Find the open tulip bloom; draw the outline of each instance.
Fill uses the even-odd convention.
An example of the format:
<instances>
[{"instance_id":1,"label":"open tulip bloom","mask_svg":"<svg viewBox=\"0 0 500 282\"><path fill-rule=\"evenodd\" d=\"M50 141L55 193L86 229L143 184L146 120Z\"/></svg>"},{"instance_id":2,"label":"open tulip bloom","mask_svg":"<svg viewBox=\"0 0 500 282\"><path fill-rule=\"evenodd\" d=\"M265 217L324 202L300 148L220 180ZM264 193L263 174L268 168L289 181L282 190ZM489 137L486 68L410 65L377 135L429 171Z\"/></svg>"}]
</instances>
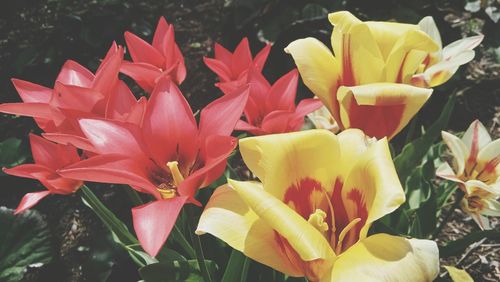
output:
<instances>
[{"instance_id":1,"label":"open tulip bloom","mask_svg":"<svg viewBox=\"0 0 500 282\"><path fill-rule=\"evenodd\" d=\"M393 211L405 201L404 193L393 165L386 139L376 141L369 139L359 130L347 130L336 136L328 130L317 130L247 138L240 141L240 150L245 163L261 182L242 182L233 180L215 190L200 219L196 234L210 233L251 258L291 276L305 276L312 281L430 281L438 275L438 250L434 241L411 239L383 234L368 235L368 230L374 221Z\"/></svg>"},{"instance_id":2,"label":"open tulip bloom","mask_svg":"<svg viewBox=\"0 0 500 282\"><path fill-rule=\"evenodd\" d=\"M204 57L204 61L207 66L218 75L219 78L222 83L233 82L244 81L249 69L254 68L260 72L263 68L270 51L271 45L266 45L253 59L247 38L243 38L236 48L233 54L217 42L215 45L215 58Z\"/></svg>"},{"instance_id":3,"label":"open tulip bloom","mask_svg":"<svg viewBox=\"0 0 500 282\"><path fill-rule=\"evenodd\" d=\"M301 129L304 123L304 117L308 114L320 108L322 105L321 101L314 99L302 99L296 107L295 102L298 79L298 74L297 70L293 70L280 78L271 86L261 73L253 69L250 69L247 78L247 83L250 88L250 94L244 111L246 119L238 121L235 129L249 132L255 135L260 135L298 131ZM230 93L235 91L234 85L229 85L222 83L220 86L224 93Z\"/></svg>"},{"instance_id":4,"label":"open tulip bloom","mask_svg":"<svg viewBox=\"0 0 500 282\"><path fill-rule=\"evenodd\" d=\"M462 56L461 50L474 48L478 40L474 40L474 44L456 44L441 52L441 43L434 40L436 30L430 35L418 25L405 24L389 22L362 22L346 10L330 14L329 19L334 26L331 38L334 55L323 43L313 38L299 39L289 44L285 49L293 57L305 84L328 108L341 128L360 128L369 136L380 138L386 136L390 139L402 129L424 104L431 94L433 90L410 85L418 79L420 73L427 71L420 80L431 80L440 82L427 82L432 86L442 83L448 79L465 60ZM470 51L465 56L470 59Z\"/></svg>"},{"instance_id":5,"label":"open tulip bloom","mask_svg":"<svg viewBox=\"0 0 500 282\"><path fill-rule=\"evenodd\" d=\"M186 69L183 56L178 46L175 41L174 30L173 25L167 23L164 17L160 17L151 45L132 33L126 31L125 38L128 49L132 58L133 62L124 61L121 67L121 72L133 78L146 92L150 93L154 88L159 79L164 76L169 76L171 80L178 84L182 83L186 76Z\"/></svg>"},{"instance_id":6,"label":"open tulip bloom","mask_svg":"<svg viewBox=\"0 0 500 282\"><path fill-rule=\"evenodd\" d=\"M500 196L500 139L492 141L488 132L480 122L476 120L469 127L461 139L447 132L442 132L443 139L448 146L453 157L453 168L447 163L443 163L438 169L436 173L439 177L456 182L465 194L462 204L462 209L467 213L471 215L481 229L491 229L487 216L500 216L500 204L498 200Z\"/></svg>"},{"instance_id":7,"label":"open tulip bloom","mask_svg":"<svg viewBox=\"0 0 500 282\"><path fill-rule=\"evenodd\" d=\"M217 99L201 111L200 124L198 128L191 109L180 91L174 83L165 77L158 82L147 104L142 126L115 121L96 119L81 119L80 124L82 131L96 150L97 155L61 170L62 175L69 178L108 183L127 184L139 191L153 195L158 200L133 209L134 227L140 242L146 252L155 256L166 240L185 201L197 203L194 197L198 188L206 186L218 178L224 171L227 158L236 146L236 139L230 135L243 110L248 94L248 89Z\"/></svg>"}]
</instances>

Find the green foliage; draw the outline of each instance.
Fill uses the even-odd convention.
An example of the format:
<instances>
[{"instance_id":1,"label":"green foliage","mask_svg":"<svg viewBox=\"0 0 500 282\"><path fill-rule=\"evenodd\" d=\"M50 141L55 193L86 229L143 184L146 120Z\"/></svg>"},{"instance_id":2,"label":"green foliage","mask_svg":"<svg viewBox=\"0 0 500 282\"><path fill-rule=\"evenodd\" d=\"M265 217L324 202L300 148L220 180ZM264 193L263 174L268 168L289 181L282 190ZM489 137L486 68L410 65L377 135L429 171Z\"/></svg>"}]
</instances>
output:
<instances>
[{"instance_id":1,"label":"green foliage","mask_svg":"<svg viewBox=\"0 0 500 282\"><path fill-rule=\"evenodd\" d=\"M144 281L149 282L185 281L193 282L204 281L197 260L172 260L170 261L163 261L145 266L139 269L139 272ZM212 261L206 259L203 263L207 266L208 270L212 277L214 276L217 270L217 265Z\"/></svg>"},{"instance_id":2,"label":"green foliage","mask_svg":"<svg viewBox=\"0 0 500 282\"><path fill-rule=\"evenodd\" d=\"M0 167L10 167L18 165L22 163L26 160L27 156L23 149L21 145L21 140L16 138L8 138L1 142L0 143Z\"/></svg>"},{"instance_id":3,"label":"green foliage","mask_svg":"<svg viewBox=\"0 0 500 282\"><path fill-rule=\"evenodd\" d=\"M21 280L28 266L33 265L41 266L48 263L52 260L53 252L50 232L45 221L37 211L29 210L18 215L14 215L12 210L0 206L0 281L8 282Z\"/></svg>"},{"instance_id":4,"label":"green foliage","mask_svg":"<svg viewBox=\"0 0 500 282\"><path fill-rule=\"evenodd\" d=\"M422 136L405 145L401 153L393 159L400 179L404 184L414 168L421 164L423 158L440 135L440 132L445 129L448 123L455 104L456 96L451 95L438 118L426 131Z\"/></svg>"},{"instance_id":5,"label":"green foliage","mask_svg":"<svg viewBox=\"0 0 500 282\"><path fill-rule=\"evenodd\" d=\"M248 268L250 264L250 260L242 253L236 250L233 250L230 257L229 261L221 281L224 282L243 282L247 281Z\"/></svg>"}]
</instances>

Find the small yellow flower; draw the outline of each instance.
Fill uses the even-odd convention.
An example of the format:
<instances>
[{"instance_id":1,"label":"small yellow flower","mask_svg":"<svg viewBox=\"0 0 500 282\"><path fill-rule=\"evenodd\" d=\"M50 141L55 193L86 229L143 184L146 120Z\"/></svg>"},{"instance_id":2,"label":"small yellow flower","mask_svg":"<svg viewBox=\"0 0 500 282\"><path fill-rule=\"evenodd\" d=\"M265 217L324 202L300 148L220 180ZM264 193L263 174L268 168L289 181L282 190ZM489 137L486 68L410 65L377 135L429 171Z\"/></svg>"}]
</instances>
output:
<instances>
[{"instance_id":1,"label":"small yellow flower","mask_svg":"<svg viewBox=\"0 0 500 282\"><path fill-rule=\"evenodd\" d=\"M462 202L462 209L473 217L481 229L490 229L489 221L486 216L500 216L500 203L497 201L500 196L500 139L492 140L488 132L480 122L476 120L469 127L461 139L447 132L442 132L443 139L449 148L453 157L452 167L447 163L442 164L438 169L436 173L439 177L453 181L458 183L460 188L464 191L465 196Z\"/></svg>"}]
</instances>

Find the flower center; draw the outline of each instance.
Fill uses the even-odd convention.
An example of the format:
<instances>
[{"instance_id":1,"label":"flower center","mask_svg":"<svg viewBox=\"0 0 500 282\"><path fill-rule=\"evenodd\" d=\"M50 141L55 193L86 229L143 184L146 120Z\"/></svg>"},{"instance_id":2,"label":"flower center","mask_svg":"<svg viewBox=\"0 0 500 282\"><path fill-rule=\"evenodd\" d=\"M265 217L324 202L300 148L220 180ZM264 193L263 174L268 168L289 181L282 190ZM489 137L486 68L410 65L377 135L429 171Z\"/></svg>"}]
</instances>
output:
<instances>
[{"instance_id":1,"label":"flower center","mask_svg":"<svg viewBox=\"0 0 500 282\"><path fill-rule=\"evenodd\" d=\"M164 182L159 185L158 185L157 189L163 199L169 199L175 197L177 194L177 188L184 179L178 167L178 162L176 161L171 161L173 162L168 162L166 165L169 170L172 177L172 181L166 182Z\"/></svg>"},{"instance_id":2,"label":"flower center","mask_svg":"<svg viewBox=\"0 0 500 282\"><path fill-rule=\"evenodd\" d=\"M329 226L328 225L325 221L327 215L324 211L320 209L316 209L314 213L310 214L308 221L310 224L324 235L329 230Z\"/></svg>"},{"instance_id":3,"label":"flower center","mask_svg":"<svg viewBox=\"0 0 500 282\"><path fill-rule=\"evenodd\" d=\"M354 219L348 224L342 230L339 235L337 243L335 250L335 252L337 255L341 253L342 249L342 244L345 237L352 228L362 220L359 217Z\"/></svg>"}]
</instances>

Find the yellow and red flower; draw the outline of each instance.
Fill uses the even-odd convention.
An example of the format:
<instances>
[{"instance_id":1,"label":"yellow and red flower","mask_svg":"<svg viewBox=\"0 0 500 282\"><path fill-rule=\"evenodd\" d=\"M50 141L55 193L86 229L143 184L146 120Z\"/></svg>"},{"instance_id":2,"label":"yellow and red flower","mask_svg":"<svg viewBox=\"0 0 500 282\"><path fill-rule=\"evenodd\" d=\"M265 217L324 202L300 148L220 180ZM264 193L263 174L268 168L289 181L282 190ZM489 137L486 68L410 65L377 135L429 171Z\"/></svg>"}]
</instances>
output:
<instances>
[{"instance_id":1,"label":"yellow and red flower","mask_svg":"<svg viewBox=\"0 0 500 282\"><path fill-rule=\"evenodd\" d=\"M500 139L492 141L488 132L480 122L476 120L469 127L461 139L447 132L442 132L443 139L449 148L453 157L453 168L447 163L443 163L438 169L436 173L439 177L456 182L465 194L461 204L464 211L472 216L481 229L490 229L489 221L486 216L500 216L500 204L498 200L500 196Z\"/></svg>"},{"instance_id":2,"label":"yellow and red flower","mask_svg":"<svg viewBox=\"0 0 500 282\"><path fill-rule=\"evenodd\" d=\"M358 129L346 130L337 136L329 131L320 129L299 132L246 138L240 141L240 150L245 163L261 182L229 180L228 184L220 187L214 193L201 216L196 234L210 233L251 258L291 276L305 276L311 281L429 281L438 275L438 249L433 241L410 239L384 234L367 235L372 222L397 209L406 199L390 156L387 139L377 141L369 138Z\"/></svg>"},{"instance_id":3,"label":"yellow and red flower","mask_svg":"<svg viewBox=\"0 0 500 282\"><path fill-rule=\"evenodd\" d=\"M360 128L368 135L377 138L387 137L392 138L402 129L424 104L432 93L432 89L418 87L411 85L426 86L434 86L447 80L443 77L439 78L446 70L450 77L459 65L465 63L459 50L470 49L476 45L458 44L460 48L447 48L447 55L441 55L441 45L422 28L418 25L387 22L362 22L349 12L343 11L330 14L329 19L334 26L331 39L334 56L329 48L315 38L306 38L297 40L289 44L285 49L293 57L305 84L328 108L342 129L349 128ZM429 76L440 83L432 81L426 82ZM425 78L416 75L425 71ZM468 57L474 51L466 51ZM447 71L452 67L454 71ZM441 64L436 63L441 60Z\"/></svg>"}]
</instances>

